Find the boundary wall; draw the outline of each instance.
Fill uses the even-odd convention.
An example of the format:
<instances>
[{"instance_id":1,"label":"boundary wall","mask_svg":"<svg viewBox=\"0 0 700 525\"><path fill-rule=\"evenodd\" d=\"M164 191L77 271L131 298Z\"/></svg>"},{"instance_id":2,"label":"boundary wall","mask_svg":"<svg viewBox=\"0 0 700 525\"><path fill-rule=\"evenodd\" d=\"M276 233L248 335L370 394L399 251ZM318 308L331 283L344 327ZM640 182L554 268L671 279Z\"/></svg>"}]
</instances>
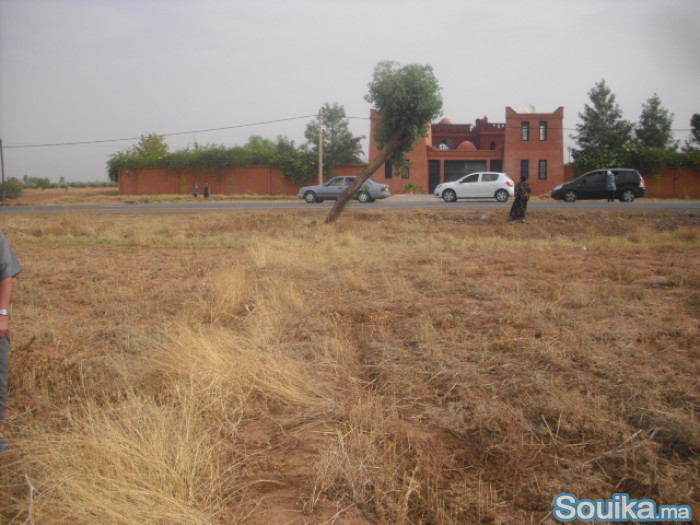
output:
<instances>
[{"instance_id":1,"label":"boundary wall","mask_svg":"<svg viewBox=\"0 0 700 525\"><path fill-rule=\"evenodd\" d=\"M301 185L294 184L282 175L279 167L271 166L253 166L244 168L167 170L163 168L157 168L137 170L120 170L118 177L119 195L191 194L191 188L196 182L200 196L203 192L205 185L209 184L212 195L296 195L301 187L317 184L317 178L312 179ZM355 165L353 166L341 166L332 168L331 176L358 175L365 165Z\"/></svg>"},{"instance_id":2,"label":"boundary wall","mask_svg":"<svg viewBox=\"0 0 700 525\"><path fill-rule=\"evenodd\" d=\"M254 166L245 168L234 168L211 170L202 169L169 171L164 169L125 170L119 172L119 195L191 194L191 186L197 182L200 196L206 184L209 183L212 195L296 195L303 185L297 185L283 177L278 167L262 166ZM647 198L700 198L700 171L689 168L667 168L658 174L649 176L644 174ZM358 175L365 165L333 167L331 176ZM565 165L564 170L564 180L569 181L575 177L572 165ZM372 177L381 184L385 182L381 168ZM303 186L317 185L317 177L306 182ZM549 189L543 194L533 187L534 194L549 195ZM394 194L402 193L400 189L391 191Z\"/></svg>"},{"instance_id":3,"label":"boundary wall","mask_svg":"<svg viewBox=\"0 0 700 525\"><path fill-rule=\"evenodd\" d=\"M681 168L667 168L654 175L648 175L641 173L645 181L646 193L646 197L655 198L677 198L681 199L692 198L700 198L700 170L696 170L687 167ZM576 175L572 165L565 165L565 180L569 181L574 179Z\"/></svg>"}]
</instances>

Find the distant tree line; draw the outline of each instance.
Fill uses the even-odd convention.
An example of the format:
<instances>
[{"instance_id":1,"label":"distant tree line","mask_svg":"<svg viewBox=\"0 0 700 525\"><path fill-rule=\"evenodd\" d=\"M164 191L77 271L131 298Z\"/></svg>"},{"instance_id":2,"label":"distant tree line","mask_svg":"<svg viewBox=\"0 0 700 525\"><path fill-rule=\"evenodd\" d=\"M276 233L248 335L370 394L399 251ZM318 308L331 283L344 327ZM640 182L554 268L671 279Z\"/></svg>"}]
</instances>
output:
<instances>
[{"instance_id":1,"label":"distant tree line","mask_svg":"<svg viewBox=\"0 0 700 525\"><path fill-rule=\"evenodd\" d=\"M196 143L190 148L170 153L163 136L153 133L142 135L138 144L112 155L107 163L109 180L117 183L119 170L136 170L148 168L162 168L168 170L196 169L217 170L262 165L279 166L284 177L298 184L302 184L318 175L319 121L312 121L307 124L306 133L307 143L298 147L287 137L279 136L275 142L256 135L250 137L244 146L229 147L214 144L202 146ZM350 131L344 108L337 104L326 103L322 109L323 173L328 175L332 166L356 164L361 163L362 150L360 142L364 137L354 137Z\"/></svg>"},{"instance_id":2,"label":"distant tree line","mask_svg":"<svg viewBox=\"0 0 700 525\"><path fill-rule=\"evenodd\" d=\"M107 181L79 182L66 182L62 176L58 183L53 182L48 178L41 178L24 175L21 180L15 177L11 177L4 181L4 193L6 198L14 199L19 197L25 189L39 189L43 190L51 188L102 188L115 186L115 182Z\"/></svg>"},{"instance_id":3,"label":"distant tree line","mask_svg":"<svg viewBox=\"0 0 700 525\"><path fill-rule=\"evenodd\" d=\"M700 114L694 114L690 120L690 135L681 148L679 142L675 140L672 132L673 114L663 107L659 97L656 93L643 104L639 120L636 125L622 118L622 112L613 93L603 79L588 92L592 104L585 104L583 113L579 113L580 122L576 127L577 134L572 136L579 148L572 151L575 170L580 173L594 169L617 166L634 168L646 175L652 175L668 167L689 167L700 170Z\"/></svg>"}]
</instances>

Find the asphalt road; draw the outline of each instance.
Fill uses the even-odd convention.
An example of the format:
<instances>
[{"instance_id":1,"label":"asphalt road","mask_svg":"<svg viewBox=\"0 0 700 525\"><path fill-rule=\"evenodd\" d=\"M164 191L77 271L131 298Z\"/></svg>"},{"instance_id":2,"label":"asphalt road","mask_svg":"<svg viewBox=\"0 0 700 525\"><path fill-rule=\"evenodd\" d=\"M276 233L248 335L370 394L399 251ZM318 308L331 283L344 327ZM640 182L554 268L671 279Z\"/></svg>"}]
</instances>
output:
<instances>
[{"instance_id":1,"label":"asphalt road","mask_svg":"<svg viewBox=\"0 0 700 525\"><path fill-rule=\"evenodd\" d=\"M8 213L80 211L88 210L106 212L194 212L240 210L329 210L333 205L332 201L313 204L308 204L302 200L296 201L283 200L225 201L199 199L184 203L114 204L91 204L68 206L8 206L0 207L0 213ZM528 210L559 210L563 211L580 210L651 211L700 212L700 201L668 200L650 200L640 199L630 203L615 202L611 203L601 200L567 203L560 201L529 201ZM447 203L430 195L399 195L386 199L364 204L353 201L350 210L430 209L435 210L510 209L512 199L506 203L499 203L494 200L463 200L453 203Z\"/></svg>"}]
</instances>

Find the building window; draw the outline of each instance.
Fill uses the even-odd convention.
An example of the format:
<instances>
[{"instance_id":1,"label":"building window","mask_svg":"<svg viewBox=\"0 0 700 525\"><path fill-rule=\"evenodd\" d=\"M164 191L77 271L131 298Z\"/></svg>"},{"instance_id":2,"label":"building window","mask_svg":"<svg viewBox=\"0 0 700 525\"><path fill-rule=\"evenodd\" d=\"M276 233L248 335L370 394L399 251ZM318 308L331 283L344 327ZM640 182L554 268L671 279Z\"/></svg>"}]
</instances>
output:
<instances>
[{"instance_id":1,"label":"building window","mask_svg":"<svg viewBox=\"0 0 700 525\"><path fill-rule=\"evenodd\" d=\"M530 133L530 123L526 121L522 122L522 126L521 135L522 141L529 141Z\"/></svg>"},{"instance_id":2,"label":"building window","mask_svg":"<svg viewBox=\"0 0 700 525\"><path fill-rule=\"evenodd\" d=\"M548 122L546 121L541 121L539 124L539 140L542 141L547 141L548 139Z\"/></svg>"},{"instance_id":3,"label":"building window","mask_svg":"<svg viewBox=\"0 0 700 525\"><path fill-rule=\"evenodd\" d=\"M392 166L391 161L387 161L386 163L385 161L385 178L387 179L391 179L392 177Z\"/></svg>"},{"instance_id":4,"label":"building window","mask_svg":"<svg viewBox=\"0 0 700 525\"><path fill-rule=\"evenodd\" d=\"M529 177L529 160L521 160L521 168L520 172L521 174L521 178L525 178Z\"/></svg>"},{"instance_id":5,"label":"building window","mask_svg":"<svg viewBox=\"0 0 700 525\"><path fill-rule=\"evenodd\" d=\"M405 179L410 179L410 166L407 165L402 175L402 178Z\"/></svg>"},{"instance_id":6,"label":"building window","mask_svg":"<svg viewBox=\"0 0 700 525\"><path fill-rule=\"evenodd\" d=\"M540 180L547 180L547 160L540 160L539 163L539 170L538 174Z\"/></svg>"}]
</instances>

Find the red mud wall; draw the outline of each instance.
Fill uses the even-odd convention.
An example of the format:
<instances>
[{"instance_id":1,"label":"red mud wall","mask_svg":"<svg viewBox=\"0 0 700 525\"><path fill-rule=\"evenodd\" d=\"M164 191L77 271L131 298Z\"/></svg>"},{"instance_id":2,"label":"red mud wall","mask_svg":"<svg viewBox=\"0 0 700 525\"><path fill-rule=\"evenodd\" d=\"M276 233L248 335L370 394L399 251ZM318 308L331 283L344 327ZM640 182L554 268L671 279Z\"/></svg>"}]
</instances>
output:
<instances>
[{"instance_id":1,"label":"red mud wall","mask_svg":"<svg viewBox=\"0 0 700 525\"><path fill-rule=\"evenodd\" d=\"M697 198L700 197L700 172L687 168L669 168L657 175L645 176L646 190L646 196L651 197Z\"/></svg>"},{"instance_id":2,"label":"red mud wall","mask_svg":"<svg viewBox=\"0 0 700 525\"><path fill-rule=\"evenodd\" d=\"M206 183L210 186L211 194L236 195L254 194L261 195L296 195L300 187L282 176L279 167L259 166L242 168L232 168L217 170L188 170L168 171L164 169L148 169L119 172L119 195L191 194L191 186L196 183L201 196ZM357 175L366 166L359 165L355 166L342 166L332 168L332 175ZM315 178L304 185L312 185L317 183Z\"/></svg>"},{"instance_id":3,"label":"red mud wall","mask_svg":"<svg viewBox=\"0 0 700 525\"><path fill-rule=\"evenodd\" d=\"M655 175L650 175L642 173L645 181L646 191L646 196L654 198L700 198L700 172L689 168L668 168ZM573 180L577 175L570 164L565 167L565 181Z\"/></svg>"}]
</instances>

